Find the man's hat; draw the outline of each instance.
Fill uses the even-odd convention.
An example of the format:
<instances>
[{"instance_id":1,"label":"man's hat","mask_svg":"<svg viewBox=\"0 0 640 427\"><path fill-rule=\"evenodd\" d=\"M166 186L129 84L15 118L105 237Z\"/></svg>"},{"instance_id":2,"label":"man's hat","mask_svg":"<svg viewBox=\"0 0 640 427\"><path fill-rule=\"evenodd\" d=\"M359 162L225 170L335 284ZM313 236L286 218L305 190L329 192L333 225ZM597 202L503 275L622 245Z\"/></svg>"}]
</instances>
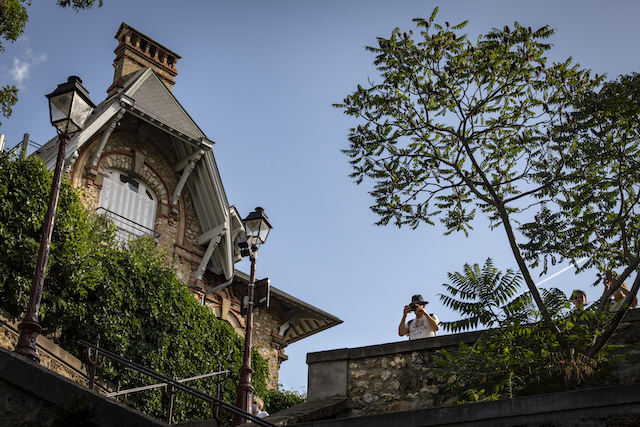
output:
<instances>
[{"instance_id":1,"label":"man's hat","mask_svg":"<svg viewBox=\"0 0 640 427\"><path fill-rule=\"evenodd\" d=\"M422 295L418 294L413 296L412 297L411 302L413 303L426 305L429 302L424 301Z\"/></svg>"}]
</instances>

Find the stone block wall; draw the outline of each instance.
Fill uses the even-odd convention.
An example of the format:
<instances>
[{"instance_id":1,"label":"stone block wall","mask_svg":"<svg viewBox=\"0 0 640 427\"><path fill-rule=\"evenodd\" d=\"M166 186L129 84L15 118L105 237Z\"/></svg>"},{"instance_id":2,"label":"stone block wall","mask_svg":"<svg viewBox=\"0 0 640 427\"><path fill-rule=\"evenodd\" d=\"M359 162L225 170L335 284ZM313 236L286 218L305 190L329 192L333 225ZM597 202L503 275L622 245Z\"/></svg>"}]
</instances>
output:
<instances>
[{"instance_id":1,"label":"stone block wall","mask_svg":"<svg viewBox=\"0 0 640 427\"><path fill-rule=\"evenodd\" d=\"M266 360L269 368L270 376L267 382L267 387L271 389L277 389L278 383L278 375L280 364L287 358L284 355L284 349L274 343L273 338L274 331L278 331L280 325L282 321L275 318L273 314L265 310L261 310L254 314L253 321L253 342L254 346L258 347L262 357Z\"/></svg>"},{"instance_id":2,"label":"stone block wall","mask_svg":"<svg viewBox=\"0 0 640 427\"><path fill-rule=\"evenodd\" d=\"M37 339L37 352L41 359L40 366L41 366L81 385L88 387L89 381L89 367L84 363L57 345L53 341L41 335ZM18 342L19 332L18 326L20 322L4 310L0 310L0 347L8 350L13 351ZM114 391L116 387L112 384L104 381L98 377L93 388L103 393Z\"/></svg>"},{"instance_id":3,"label":"stone block wall","mask_svg":"<svg viewBox=\"0 0 640 427\"><path fill-rule=\"evenodd\" d=\"M355 417L403 411L434 408L440 404L438 397L438 385L440 380L434 373L435 363L432 356L441 349L455 350L460 342L474 343L484 331L447 335L431 338L350 349L343 349L307 354L307 363L309 367L308 386L308 397L310 401L319 400L335 396L343 396L348 398L350 407L349 416ZM640 309L630 310L615 335L615 343L626 345L628 354L640 355ZM615 369L614 375L627 384L634 384L640 382L640 366L629 357ZM455 402L445 402L446 406Z\"/></svg>"}]
</instances>

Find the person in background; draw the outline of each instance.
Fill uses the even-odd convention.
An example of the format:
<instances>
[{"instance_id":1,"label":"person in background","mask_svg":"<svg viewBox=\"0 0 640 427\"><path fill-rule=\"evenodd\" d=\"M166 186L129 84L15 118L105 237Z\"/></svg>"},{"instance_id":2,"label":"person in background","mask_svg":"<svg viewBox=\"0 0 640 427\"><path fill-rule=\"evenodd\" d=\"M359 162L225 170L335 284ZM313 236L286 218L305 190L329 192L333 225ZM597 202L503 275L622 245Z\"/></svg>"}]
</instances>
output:
<instances>
[{"instance_id":1,"label":"person in background","mask_svg":"<svg viewBox=\"0 0 640 427\"><path fill-rule=\"evenodd\" d=\"M423 338L434 337L439 329L439 321L435 314L427 314L424 308L428 302L424 301L421 295L414 295L410 304L404 307L402 319L398 330L399 336L403 336L408 335L410 340ZM406 317L410 312L414 312L417 317L406 323Z\"/></svg>"},{"instance_id":2,"label":"person in background","mask_svg":"<svg viewBox=\"0 0 640 427\"><path fill-rule=\"evenodd\" d=\"M587 300L586 294L584 291L580 290L574 290L572 294L571 299L572 303L575 305L576 309L583 309L586 304Z\"/></svg>"},{"instance_id":3,"label":"person in background","mask_svg":"<svg viewBox=\"0 0 640 427\"><path fill-rule=\"evenodd\" d=\"M612 298L607 304L605 308L610 312L614 312L620 310L627 301L627 297L629 296L630 292L627 287L626 282L623 282L617 290L613 293ZM603 297L609 289L611 285L615 284L616 277L608 272L603 279L604 288ZM631 308L637 307L638 303L637 297L635 297L631 303Z\"/></svg>"},{"instance_id":4,"label":"person in background","mask_svg":"<svg viewBox=\"0 0 640 427\"><path fill-rule=\"evenodd\" d=\"M255 395L253 397L252 411L253 415L257 416L259 418L264 418L268 416L269 416L268 412L262 410L264 404L261 398Z\"/></svg>"}]
</instances>

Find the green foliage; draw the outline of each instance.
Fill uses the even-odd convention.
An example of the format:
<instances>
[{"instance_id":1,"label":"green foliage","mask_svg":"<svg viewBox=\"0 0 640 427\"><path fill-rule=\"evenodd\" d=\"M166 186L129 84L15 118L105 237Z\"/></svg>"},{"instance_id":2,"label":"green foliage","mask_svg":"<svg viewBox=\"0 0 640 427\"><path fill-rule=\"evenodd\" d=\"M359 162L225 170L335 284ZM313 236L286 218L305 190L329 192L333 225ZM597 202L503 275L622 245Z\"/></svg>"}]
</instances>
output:
<instances>
[{"instance_id":1,"label":"green foliage","mask_svg":"<svg viewBox=\"0 0 640 427\"><path fill-rule=\"evenodd\" d=\"M382 81L365 88L361 86L337 106L363 123L350 130L348 155L358 184L366 178L375 180L373 209L381 218L378 224L384 225L392 221L398 226L407 225L415 227L439 217L449 232L470 230L478 208L496 222L504 220L503 215L520 211L514 202L541 190L556 179L559 165L547 162L559 148L546 134L546 126L564 120L563 109L567 109L574 94L593 87L598 83L585 77L589 73L571 64L571 59L561 63L547 64L545 54L551 47L546 41L554 32L546 26L534 31L515 23L514 28L494 29L474 42L459 32L467 23L444 27L434 22L435 12L430 20L415 19L418 34L395 29L389 39L378 38L378 47L367 48L378 55L374 63L378 68ZM528 187L526 193L518 188L518 184Z\"/></svg>"},{"instance_id":2,"label":"green foliage","mask_svg":"<svg viewBox=\"0 0 640 427\"><path fill-rule=\"evenodd\" d=\"M95 0L57 0L57 5L64 8L71 6L74 10L78 11L84 9L91 8L95 4ZM98 7L103 7L103 0L98 0Z\"/></svg>"},{"instance_id":3,"label":"green foliage","mask_svg":"<svg viewBox=\"0 0 640 427\"><path fill-rule=\"evenodd\" d=\"M220 370L229 370L225 385L224 401L235 404L235 386L239 381L239 370L242 363L244 342L227 323L217 319L211 310L201 305L176 276L175 269L166 265L167 255L155 249L152 239L138 239L122 249L114 242L112 230L98 218L92 218L83 207L77 194L67 183L63 182L53 236L40 317L45 333L57 332L61 346L81 359L85 359L83 350L77 343L78 339L93 341L100 334L101 346L167 376L185 378ZM0 250L5 255L0 258L0 307L19 317L27 305L40 240L41 226L46 210L52 177L38 157L13 161L0 154ZM130 395L128 399L134 407L160 419L166 419L168 399L159 389ZM180 392L174 407L174 422L180 422L211 417L210 407ZM122 388L131 388L152 383L150 379L107 360L99 375L120 382ZM268 366L255 348L252 353L253 379L257 394L265 395ZM189 384L215 396L215 379L202 379Z\"/></svg>"},{"instance_id":4,"label":"green foliage","mask_svg":"<svg viewBox=\"0 0 640 427\"><path fill-rule=\"evenodd\" d=\"M280 383L277 390L267 390L264 396L264 408L269 414L273 414L277 412L306 402L306 394L300 394L299 392L292 390L283 390Z\"/></svg>"},{"instance_id":5,"label":"green foliage","mask_svg":"<svg viewBox=\"0 0 640 427\"><path fill-rule=\"evenodd\" d=\"M568 146L575 145L580 149L573 150L565 165L569 177L574 177L561 187L547 189L546 197L553 197L554 203L545 204L538 215L538 221L523 225L522 230L529 242L522 246L528 259L537 261L552 262L566 258L574 260L587 255L590 259L582 268L597 266L604 271L635 264L640 253L640 224L637 220L640 207L640 123L640 75L634 73L603 85L599 90L588 91L575 99L575 109L569 116L570 120L554 130L558 139Z\"/></svg>"},{"instance_id":6,"label":"green foliage","mask_svg":"<svg viewBox=\"0 0 640 427\"><path fill-rule=\"evenodd\" d=\"M15 42L22 33L28 19L27 11L25 6L26 0L0 0L0 39L9 40L7 41ZM0 53L4 52L4 48L0 42Z\"/></svg>"},{"instance_id":7,"label":"green foliage","mask_svg":"<svg viewBox=\"0 0 640 427\"><path fill-rule=\"evenodd\" d=\"M52 176L39 158L12 161L7 155L0 155L0 253L4 254L0 259L0 306L16 316L21 316L27 304L42 233L42 224L48 205ZM74 191L67 183L62 182L55 227L52 238L43 303L42 319L51 331L59 326L58 319L68 301L73 300L72 295L77 299L81 299L97 280L93 255L102 236L96 224L91 220Z\"/></svg>"},{"instance_id":8,"label":"green foliage","mask_svg":"<svg viewBox=\"0 0 640 427\"><path fill-rule=\"evenodd\" d=\"M235 386L239 381L239 369L242 363L244 342L226 322L219 321L211 310L199 304L183 283L177 279L174 269L166 265L166 254L154 250L152 239L140 239L130 243L126 250L105 246L99 260L103 276L102 281L89 291L83 317L64 318L61 341L64 348L77 348L74 344L77 339L82 338L91 340L99 333L104 347L164 375L185 378L220 370L229 370L224 397L227 402L235 402ZM129 396L135 407L158 418L165 417L168 401L158 389ZM174 408L174 422L211 417L210 409L202 402L181 393ZM102 374L119 382L124 389L155 382L136 373L107 363ZM254 376L257 392L263 392L267 372L266 365L255 349L252 353ZM215 396L215 380L205 379L188 384Z\"/></svg>"},{"instance_id":9,"label":"green foliage","mask_svg":"<svg viewBox=\"0 0 640 427\"><path fill-rule=\"evenodd\" d=\"M18 100L17 96L18 90L15 86L11 85L11 86L8 85L0 88L0 115L6 117L10 117L12 113L12 108ZM0 122L0 126L3 124Z\"/></svg>"},{"instance_id":10,"label":"green foliage","mask_svg":"<svg viewBox=\"0 0 640 427\"><path fill-rule=\"evenodd\" d=\"M609 322L611 314L601 311L594 305L584 310L580 309L569 310L569 301L563 293L556 289L542 291L545 304L571 346L571 352L565 352L545 323L537 322L537 314L528 295L515 296L519 282L513 272L509 271L503 276L488 259L482 271L477 264L472 267L465 265L464 274L450 274L451 284L443 286L451 296L441 295L441 300L449 307L467 316L459 322L442 323L446 327L453 330L465 330L470 324L497 325L495 329L489 329L471 346L461 342L457 351L441 350L434 358L438 366L437 373L450 381L443 386L440 395L444 403L461 403L496 400L520 396L559 391L584 385L611 381L607 375L612 364L617 358L614 347L608 346L594 358L588 357L584 353Z\"/></svg>"},{"instance_id":11,"label":"green foliage","mask_svg":"<svg viewBox=\"0 0 640 427\"><path fill-rule=\"evenodd\" d=\"M507 314L514 316L521 313L525 313L531 302L530 295L525 294L514 299L522 278L510 269L503 275L498 269L494 267L491 259L487 259L482 270L477 264L473 266L465 264L463 273L448 273L451 284L443 284L449 295L440 295L440 299L445 306L468 317L454 322L440 322L444 328L457 332L474 329L481 325L485 327L498 326L502 325L507 319Z\"/></svg>"}]
</instances>

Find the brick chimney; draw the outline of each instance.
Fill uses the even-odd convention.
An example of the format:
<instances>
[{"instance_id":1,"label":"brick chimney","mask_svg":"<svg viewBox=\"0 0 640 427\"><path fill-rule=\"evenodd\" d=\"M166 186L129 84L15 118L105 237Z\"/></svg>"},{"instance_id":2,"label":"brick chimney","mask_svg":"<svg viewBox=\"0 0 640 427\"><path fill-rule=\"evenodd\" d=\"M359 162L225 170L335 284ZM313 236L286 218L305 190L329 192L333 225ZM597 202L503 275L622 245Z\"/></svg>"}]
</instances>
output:
<instances>
[{"instance_id":1,"label":"brick chimney","mask_svg":"<svg viewBox=\"0 0 640 427\"><path fill-rule=\"evenodd\" d=\"M113 96L140 69L151 68L157 73L170 91L175 83L174 79L177 74L176 67L177 60L181 58L180 56L126 24L122 23L115 37L120 42L115 50L116 56L114 63L115 70L113 83L107 91L109 97Z\"/></svg>"}]
</instances>

